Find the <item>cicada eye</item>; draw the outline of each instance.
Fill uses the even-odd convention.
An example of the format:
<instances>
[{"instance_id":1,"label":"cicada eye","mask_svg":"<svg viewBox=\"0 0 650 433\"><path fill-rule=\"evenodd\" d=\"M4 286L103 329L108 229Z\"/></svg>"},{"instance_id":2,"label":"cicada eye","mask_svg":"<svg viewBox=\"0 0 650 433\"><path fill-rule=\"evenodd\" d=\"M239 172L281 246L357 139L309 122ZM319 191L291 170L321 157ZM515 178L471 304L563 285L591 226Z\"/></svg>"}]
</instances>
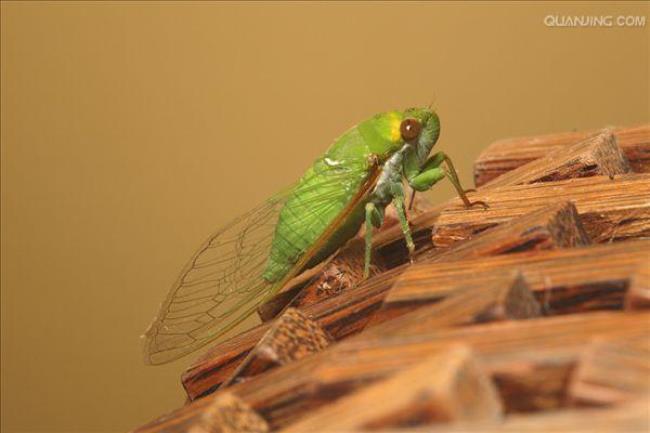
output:
<instances>
[{"instance_id":1,"label":"cicada eye","mask_svg":"<svg viewBox=\"0 0 650 433\"><path fill-rule=\"evenodd\" d=\"M422 128L421 123L417 120L413 118L409 118L404 120L403 120L400 126L400 132L402 137L404 141L410 141L418 137L420 133Z\"/></svg>"}]
</instances>

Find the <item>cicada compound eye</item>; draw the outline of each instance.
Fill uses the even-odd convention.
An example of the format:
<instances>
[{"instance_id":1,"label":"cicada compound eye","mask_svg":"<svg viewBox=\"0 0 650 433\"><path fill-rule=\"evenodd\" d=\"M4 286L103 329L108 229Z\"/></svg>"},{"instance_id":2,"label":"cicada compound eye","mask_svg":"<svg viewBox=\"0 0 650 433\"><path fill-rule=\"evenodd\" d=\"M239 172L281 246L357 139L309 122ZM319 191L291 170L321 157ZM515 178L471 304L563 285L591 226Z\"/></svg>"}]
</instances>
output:
<instances>
[{"instance_id":1,"label":"cicada compound eye","mask_svg":"<svg viewBox=\"0 0 650 433\"><path fill-rule=\"evenodd\" d=\"M418 137L420 133L422 128L421 123L416 119L412 118L408 118L403 120L400 126L400 132L402 137L404 141L410 141Z\"/></svg>"}]
</instances>

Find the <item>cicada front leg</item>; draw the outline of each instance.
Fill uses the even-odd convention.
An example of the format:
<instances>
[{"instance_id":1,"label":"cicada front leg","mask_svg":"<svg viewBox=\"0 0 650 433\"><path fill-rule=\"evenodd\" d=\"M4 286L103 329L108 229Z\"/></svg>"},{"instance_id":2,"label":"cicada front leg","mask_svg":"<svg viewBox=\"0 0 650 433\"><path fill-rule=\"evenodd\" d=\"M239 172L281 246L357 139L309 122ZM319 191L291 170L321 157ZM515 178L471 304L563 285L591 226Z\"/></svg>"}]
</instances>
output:
<instances>
[{"instance_id":1,"label":"cicada front leg","mask_svg":"<svg viewBox=\"0 0 650 433\"><path fill-rule=\"evenodd\" d=\"M429 189L436 183L446 176L449 179L466 207L470 208L477 205L486 208L490 207L485 202L481 201L471 202L466 193L476 191L472 189L467 190L463 189L456 171L450 158L443 152L437 152L428 159L422 167L416 170L412 169L406 172L408 183L415 191L425 191Z\"/></svg>"}]
</instances>

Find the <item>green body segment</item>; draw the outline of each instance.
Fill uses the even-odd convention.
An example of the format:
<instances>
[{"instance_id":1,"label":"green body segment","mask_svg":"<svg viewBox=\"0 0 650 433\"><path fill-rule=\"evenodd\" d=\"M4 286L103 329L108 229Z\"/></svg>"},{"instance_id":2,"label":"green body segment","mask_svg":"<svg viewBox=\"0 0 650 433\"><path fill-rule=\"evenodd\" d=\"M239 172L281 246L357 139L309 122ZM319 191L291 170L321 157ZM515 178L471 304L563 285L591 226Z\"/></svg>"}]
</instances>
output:
<instances>
[{"instance_id":1,"label":"green body segment","mask_svg":"<svg viewBox=\"0 0 650 433\"><path fill-rule=\"evenodd\" d=\"M281 280L301 257L319 238L356 196L360 188L368 177L373 166L372 159L377 158L381 164L402 146L399 128L404 114L395 111L378 115L355 126L339 137L323 156L317 159L300 180L285 204L279 216L269 257L263 277L266 281L273 282ZM311 267L326 258L357 233L364 219L364 208L367 198L354 204L350 213L307 264L306 267Z\"/></svg>"}]
</instances>

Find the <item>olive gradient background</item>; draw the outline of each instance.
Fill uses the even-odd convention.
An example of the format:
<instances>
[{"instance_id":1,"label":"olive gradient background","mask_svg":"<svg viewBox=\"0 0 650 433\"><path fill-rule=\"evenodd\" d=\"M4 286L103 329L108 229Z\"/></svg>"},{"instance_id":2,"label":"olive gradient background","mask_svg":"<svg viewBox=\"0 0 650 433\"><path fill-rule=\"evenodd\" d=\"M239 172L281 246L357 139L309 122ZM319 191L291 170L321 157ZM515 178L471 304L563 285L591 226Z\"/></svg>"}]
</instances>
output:
<instances>
[{"instance_id":1,"label":"olive gradient background","mask_svg":"<svg viewBox=\"0 0 650 433\"><path fill-rule=\"evenodd\" d=\"M633 125L649 121L649 22L644 28L546 28L545 15L650 15L648 4L328 4L18 3L2 2L2 20L2 432L126 431L184 403L178 376L192 357L161 367L144 367L139 339L183 264L212 230L294 180L345 129L378 111L433 103L443 121L440 148L452 155L466 187L471 186L471 164L482 148L497 138L614 125ZM443 182L430 194L435 200L451 196L453 189Z\"/></svg>"}]
</instances>

